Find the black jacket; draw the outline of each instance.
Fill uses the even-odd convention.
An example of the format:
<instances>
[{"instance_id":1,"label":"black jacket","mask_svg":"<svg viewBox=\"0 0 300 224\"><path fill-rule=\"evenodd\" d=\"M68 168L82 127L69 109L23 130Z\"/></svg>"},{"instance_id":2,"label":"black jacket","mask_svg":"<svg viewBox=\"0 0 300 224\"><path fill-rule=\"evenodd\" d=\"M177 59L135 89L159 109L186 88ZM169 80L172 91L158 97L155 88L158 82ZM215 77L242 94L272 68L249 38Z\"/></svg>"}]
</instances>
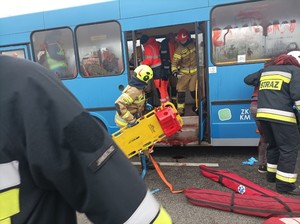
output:
<instances>
[{"instance_id":1,"label":"black jacket","mask_svg":"<svg viewBox=\"0 0 300 224\"><path fill-rule=\"evenodd\" d=\"M10 171L5 175L0 175L0 183L7 183L6 185L0 184L0 194L7 192L12 192L13 203L9 200L3 204L14 203L10 212L7 212L7 219L11 216L12 224L71 224L76 223L76 210L86 214L93 223L124 223L134 213L146 196L154 202L155 212L151 211L153 220L160 207L148 191L136 169L114 143L104 128L100 127L56 77L53 73L41 66L23 59L17 59L0 55L0 171Z\"/></svg>"},{"instance_id":2,"label":"black jacket","mask_svg":"<svg viewBox=\"0 0 300 224\"><path fill-rule=\"evenodd\" d=\"M292 65L272 65L258 71L258 72L248 75L244 80L246 84L254 86L259 86L258 101L257 120L268 120L270 121L288 124L296 124L296 118L293 109L293 105L300 107L300 68L296 66Z\"/></svg>"}]
</instances>

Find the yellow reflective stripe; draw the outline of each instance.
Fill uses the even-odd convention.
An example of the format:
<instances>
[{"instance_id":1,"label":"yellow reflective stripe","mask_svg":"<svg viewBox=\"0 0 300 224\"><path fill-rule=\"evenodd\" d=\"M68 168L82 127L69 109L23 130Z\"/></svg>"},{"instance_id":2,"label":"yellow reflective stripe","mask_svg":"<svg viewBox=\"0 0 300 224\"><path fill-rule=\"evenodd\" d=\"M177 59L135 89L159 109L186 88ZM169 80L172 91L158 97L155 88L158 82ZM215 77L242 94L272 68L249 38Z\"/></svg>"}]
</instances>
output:
<instances>
[{"instance_id":1,"label":"yellow reflective stripe","mask_svg":"<svg viewBox=\"0 0 300 224\"><path fill-rule=\"evenodd\" d=\"M133 224L148 223L152 223L153 219L154 220L158 213L160 208L159 209L160 206L152 194L148 191L147 192L145 196L145 197L133 214L131 216L124 224Z\"/></svg>"},{"instance_id":2,"label":"yellow reflective stripe","mask_svg":"<svg viewBox=\"0 0 300 224\"><path fill-rule=\"evenodd\" d=\"M274 164L267 163L267 171L272 173L276 173L277 171L277 166L278 165Z\"/></svg>"},{"instance_id":3,"label":"yellow reflective stripe","mask_svg":"<svg viewBox=\"0 0 300 224\"><path fill-rule=\"evenodd\" d=\"M267 118L277 120L293 123L297 123L296 118L292 118L279 115L270 114L264 113L258 113L257 111L257 116L255 117L260 118Z\"/></svg>"},{"instance_id":4,"label":"yellow reflective stripe","mask_svg":"<svg viewBox=\"0 0 300 224\"><path fill-rule=\"evenodd\" d=\"M115 123L118 125L116 126L123 127L127 126L128 122L120 117L116 112L115 119Z\"/></svg>"},{"instance_id":5,"label":"yellow reflective stripe","mask_svg":"<svg viewBox=\"0 0 300 224\"><path fill-rule=\"evenodd\" d=\"M261 76L260 81L269 80L278 80L278 79L282 80L286 83L290 83L291 78L291 74L286 72L274 71L270 71L272 72L263 72Z\"/></svg>"},{"instance_id":6,"label":"yellow reflective stripe","mask_svg":"<svg viewBox=\"0 0 300 224\"><path fill-rule=\"evenodd\" d=\"M154 220L153 224L172 224L172 220L171 218L164 208L161 205L159 213L155 220Z\"/></svg>"},{"instance_id":7,"label":"yellow reflective stripe","mask_svg":"<svg viewBox=\"0 0 300 224\"><path fill-rule=\"evenodd\" d=\"M0 193L0 220L5 219L14 215L20 212L19 201L19 188L16 188Z\"/></svg>"},{"instance_id":8,"label":"yellow reflective stripe","mask_svg":"<svg viewBox=\"0 0 300 224\"><path fill-rule=\"evenodd\" d=\"M193 69L180 69L180 72L187 73L193 73L197 72L197 68Z\"/></svg>"},{"instance_id":9,"label":"yellow reflective stripe","mask_svg":"<svg viewBox=\"0 0 300 224\"><path fill-rule=\"evenodd\" d=\"M267 108L259 108L257 111L257 117L260 118L266 118L278 120L287 122L296 123L296 118L294 113L292 112Z\"/></svg>"},{"instance_id":10,"label":"yellow reflective stripe","mask_svg":"<svg viewBox=\"0 0 300 224\"><path fill-rule=\"evenodd\" d=\"M129 117L131 113L128 111L120 118L125 119Z\"/></svg>"},{"instance_id":11,"label":"yellow reflective stripe","mask_svg":"<svg viewBox=\"0 0 300 224\"><path fill-rule=\"evenodd\" d=\"M17 161L12 161L12 162L0 164L0 190L2 190L8 188L14 187L20 184L19 164L19 162Z\"/></svg>"},{"instance_id":12,"label":"yellow reflective stripe","mask_svg":"<svg viewBox=\"0 0 300 224\"><path fill-rule=\"evenodd\" d=\"M299 111L300 109L300 100L296 101L295 100L295 105Z\"/></svg>"},{"instance_id":13,"label":"yellow reflective stripe","mask_svg":"<svg viewBox=\"0 0 300 224\"><path fill-rule=\"evenodd\" d=\"M173 57L173 59L177 59L180 60L181 59L181 55L179 54L174 54Z\"/></svg>"},{"instance_id":14,"label":"yellow reflective stripe","mask_svg":"<svg viewBox=\"0 0 300 224\"><path fill-rule=\"evenodd\" d=\"M177 103L177 108L185 108L185 103Z\"/></svg>"},{"instance_id":15,"label":"yellow reflective stripe","mask_svg":"<svg viewBox=\"0 0 300 224\"><path fill-rule=\"evenodd\" d=\"M268 113L272 114L281 115L288 117L292 117L295 118L295 114L292 112L275 109L265 108L259 108L257 111L257 112Z\"/></svg>"},{"instance_id":16,"label":"yellow reflective stripe","mask_svg":"<svg viewBox=\"0 0 300 224\"><path fill-rule=\"evenodd\" d=\"M6 218L8 219L0 220L0 224L11 224L11 219L10 218Z\"/></svg>"},{"instance_id":17,"label":"yellow reflective stripe","mask_svg":"<svg viewBox=\"0 0 300 224\"><path fill-rule=\"evenodd\" d=\"M126 93L123 93L121 96L121 98L122 102L126 104L127 105L132 104L134 100L130 97L132 96L130 96Z\"/></svg>"},{"instance_id":18,"label":"yellow reflective stripe","mask_svg":"<svg viewBox=\"0 0 300 224\"><path fill-rule=\"evenodd\" d=\"M278 179L284 182L291 183L295 183L297 180L297 174L285 173L281 171L278 171L277 169L276 175L276 179Z\"/></svg>"}]
</instances>

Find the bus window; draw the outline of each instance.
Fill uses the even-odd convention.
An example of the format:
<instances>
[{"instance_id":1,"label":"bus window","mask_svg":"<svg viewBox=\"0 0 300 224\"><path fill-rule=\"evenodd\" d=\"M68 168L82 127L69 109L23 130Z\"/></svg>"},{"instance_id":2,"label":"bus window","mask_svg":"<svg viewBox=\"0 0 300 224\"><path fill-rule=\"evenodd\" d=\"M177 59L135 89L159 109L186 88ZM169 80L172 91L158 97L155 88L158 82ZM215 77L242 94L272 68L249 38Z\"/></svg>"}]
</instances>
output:
<instances>
[{"instance_id":1,"label":"bus window","mask_svg":"<svg viewBox=\"0 0 300 224\"><path fill-rule=\"evenodd\" d=\"M123 70L123 56L121 41L121 32L119 24L116 22L108 22L104 23L84 25L81 25L76 28L76 36L78 47L78 52L80 63L80 71L81 75L85 77L96 76L102 76L115 75L120 74Z\"/></svg>"},{"instance_id":2,"label":"bus window","mask_svg":"<svg viewBox=\"0 0 300 224\"><path fill-rule=\"evenodd\" d=\"M32 40L34 56L34 60L44 66L53 71L62 79L74 78L76 71L75 57L73 43L72 33L71 29L67 28L59 28L61 29L46 30L33 32L31 36Z\"/></svg>"},{"instance_id":3,"label":"bus window","mask_svg":"<svg viewBox=\"0 0 300 224\"><path fill-rule=\"evenodd\" d=\"M273 1L259 1L226 5L221 5L216 7L212 10L211 19L212 31L211 35L212 43L212 54L213 62L220 65L227 64L232 64L254 62L262 62L272 57L294 50L299 50L300 36L300 29L297 29L297 25L296 21L299 21L299 14L295 6L300 4L298 0L285 1L275 0ZM289 12L283 14L282 12Z\"/></svg>"},{"instance_id":4,"label":"bus window","mask_svg":"<svg viewBox=\"0 0 300 224\"><path fill-rule=\"evenodd\" d=\"M20 50L14 50L4 51L0 51L0 54L5 55L11 56L13 57L26 59L24 50L22 49Z\"/></svg>"}]
</instances>

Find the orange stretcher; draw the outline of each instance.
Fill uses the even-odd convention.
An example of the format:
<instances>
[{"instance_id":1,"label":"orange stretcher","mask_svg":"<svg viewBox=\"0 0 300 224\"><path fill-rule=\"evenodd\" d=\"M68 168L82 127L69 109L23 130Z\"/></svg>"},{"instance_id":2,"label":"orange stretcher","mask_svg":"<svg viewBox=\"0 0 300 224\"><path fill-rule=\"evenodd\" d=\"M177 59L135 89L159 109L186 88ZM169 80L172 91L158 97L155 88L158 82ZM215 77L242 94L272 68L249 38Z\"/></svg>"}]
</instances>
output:
<instances>
[{"instance_id":1,"label":"orange stretcher","mask_svg":"<svg viewBox=\"0 0 300 224\"><path fill-rule=\"evenodd\" d=\"M112 138L129 159L130 158L138 154L142 151L147 150L157 142L158 142L164 138L172 135L181 130L183 125L183 121L173 104L168 102L163 106L158 107L146 114L139 118L136 125L132 127L126 127L122 128L118 131L112 134Z\"/></svg>"}]
</instances>

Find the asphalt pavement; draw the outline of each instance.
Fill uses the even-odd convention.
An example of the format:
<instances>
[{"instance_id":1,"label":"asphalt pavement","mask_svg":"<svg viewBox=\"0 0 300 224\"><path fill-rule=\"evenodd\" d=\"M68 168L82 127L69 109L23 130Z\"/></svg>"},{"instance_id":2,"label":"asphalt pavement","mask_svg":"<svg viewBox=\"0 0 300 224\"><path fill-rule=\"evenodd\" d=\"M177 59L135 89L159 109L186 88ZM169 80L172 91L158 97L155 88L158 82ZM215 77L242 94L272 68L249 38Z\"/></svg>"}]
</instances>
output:
<instances>
[{"instance_id":1,"label":"asphalt pavement","mask_svg":"<svg viewBox=\"0 0 300 224\"><path fill-rule=\"evenodd\" d=\"M162 163L161 168L166 178L172 184L174 189L178 190L191 187L217 190L231 192L229 189L201 175L198 164L204 164L215 166L211 168L226 170L237 174L253 182L271 190L275 190L275 184L267 182L265 176L257 171L257 162L252 165L243 165L242 162L247 160L251 157L257 158L257 148L245 147L181 147L177 148L169 147L164 148L155 148L152 154L157 162ZM172 217L174 224L259 224L266 220L265 218L250 216L203 207L196 206L187 201L185 195L181 193L177 194L173 194L159 176L155 170L147 170L144 180L150 190L158 190L154 194L157 199L166 209ZM78 214L78 224L89 224L90 223L83 214ZM138 158L134 156L131 160L135 165L137 169L141 172L141 167L138 162ZM300 155L298 155L297 173L300 173ZM291 197L300 199L300 196L289 196ZM296 185L300 184L299 177ZM185 163L191 166L184 166ZM217 163L218 167L215 167Z\"/></svg>"}]
</instances>

